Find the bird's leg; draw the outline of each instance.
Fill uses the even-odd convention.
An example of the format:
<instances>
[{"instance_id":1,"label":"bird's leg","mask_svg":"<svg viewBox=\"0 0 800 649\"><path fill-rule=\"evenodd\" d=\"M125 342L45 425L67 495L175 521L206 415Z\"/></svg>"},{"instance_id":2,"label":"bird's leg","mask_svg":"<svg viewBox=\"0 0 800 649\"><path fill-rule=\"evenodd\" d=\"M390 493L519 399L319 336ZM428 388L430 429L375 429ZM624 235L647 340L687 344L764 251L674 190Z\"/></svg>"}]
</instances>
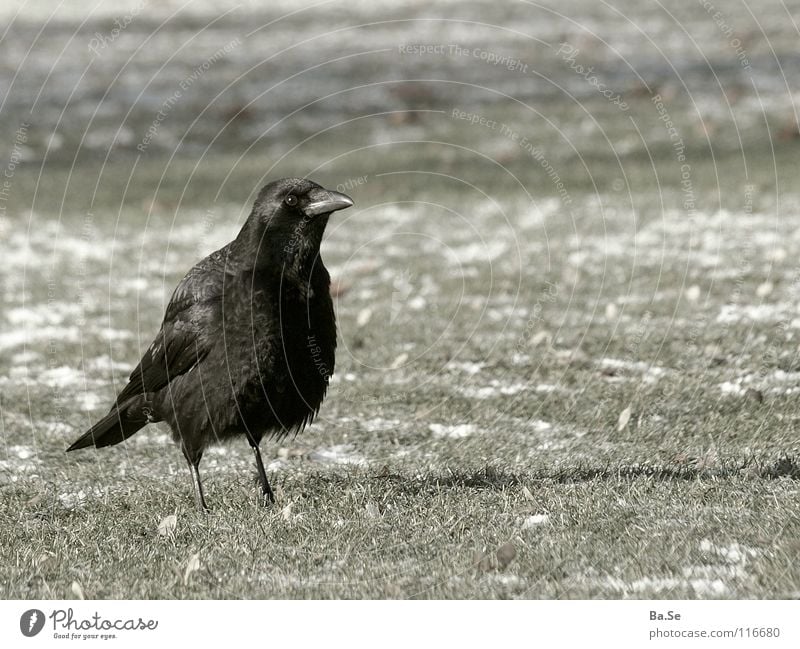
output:
<instances>
[{"instance_id":1,"label":"bird's leg","mask_svg":"<svg viewBox=\"0 0 800 649\"><path fill-rule=\"evenodd\" d=\"M205 501L199 471L199 461L198 464L190 463L190 468L193 482L195 498L198 510L202 513L206 513L210 510Z\"/></svg>"},{"instance_id":2,"label":"bird's leg","mask_svg":"<svg viewBox=\"0 0 800 649\"><path fill-rule=\"evenodd\" d=\"M184 447L183 451L189 465L192 480L195 499L198 511L205 513L210 510L205 501L199 471L199 466L202 455L191 456Z\"/></svg>"},{"instance_id":3,"label":"bird's leg","mask_svg":"<svg viewBox=\"0 0 800 649\"><path fill-rule=\"evenodd\" d=\"M269 484L260 451L258 443L251 434L247 432L248 441L253 449L261 487L262 495L266 504L273 504L275 500L274 494Z\"/></svg>"}]
</instances>

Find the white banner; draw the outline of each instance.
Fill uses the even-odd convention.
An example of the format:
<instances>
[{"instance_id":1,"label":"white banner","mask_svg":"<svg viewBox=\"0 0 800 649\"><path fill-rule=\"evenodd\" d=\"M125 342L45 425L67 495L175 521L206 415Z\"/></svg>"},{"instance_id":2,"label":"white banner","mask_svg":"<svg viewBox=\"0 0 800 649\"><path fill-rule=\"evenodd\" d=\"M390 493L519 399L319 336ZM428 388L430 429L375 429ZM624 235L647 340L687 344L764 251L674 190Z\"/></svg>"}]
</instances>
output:
<instances>
[{"instance_id":1,"label":"white banner","mask_svg":"<svg viewBox=\"0 0 800 649\"><path fill-rule=\"evenodd\" d=\"M405 601L382 602L310 601L0 601L0 647L134 647L139 648L229 646L261 646L277 649L341 646L350 648L471 647L489 648L578 646L623 648L691 646L696 647L800 647L800 603L793 601L520 601L495 602L453 601L441 602Z\"/></svg>"}]
</instances>

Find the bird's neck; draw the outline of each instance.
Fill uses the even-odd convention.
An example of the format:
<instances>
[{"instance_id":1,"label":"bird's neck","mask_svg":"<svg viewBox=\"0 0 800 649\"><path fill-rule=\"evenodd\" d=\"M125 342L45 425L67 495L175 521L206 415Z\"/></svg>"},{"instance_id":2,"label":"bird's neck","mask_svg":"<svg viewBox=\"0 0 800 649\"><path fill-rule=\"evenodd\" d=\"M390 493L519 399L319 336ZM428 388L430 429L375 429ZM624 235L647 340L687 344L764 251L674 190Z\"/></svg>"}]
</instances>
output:
<instances>
[{"instance_id":1,"label":"bird's neck","mask_svg":"<svg viewBox=\"0 0 800 649\"><path fill-rule=\"evenodd\" d=\"M249 232L243 230L237 240L237 257L259 274L283 273L307 282L310 280L315 268L321 265L320 252L321 243L328 217L322 216L311 219L301 219L286 228L277 225L266 230Z\"/></svg>"}]
</instances>

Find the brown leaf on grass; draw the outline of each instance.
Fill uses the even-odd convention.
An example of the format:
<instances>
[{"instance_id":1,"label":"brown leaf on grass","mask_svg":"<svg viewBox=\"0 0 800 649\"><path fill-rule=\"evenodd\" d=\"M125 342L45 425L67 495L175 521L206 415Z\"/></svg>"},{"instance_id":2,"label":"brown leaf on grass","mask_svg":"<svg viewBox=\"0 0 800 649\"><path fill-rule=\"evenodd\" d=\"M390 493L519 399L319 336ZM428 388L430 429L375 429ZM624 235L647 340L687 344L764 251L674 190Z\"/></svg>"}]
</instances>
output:
<instances>
[{"instance_id":1,"label":"brown leaf on grass","mask_svg":"<svg viewBox=\"0 0 800 649\"><path fill-rule=\"evenodd\" d=\"M473 553L472 562L478 571L483 572L487 572L493 568L493 556L483 551L478 550Z\"/></svg>"},{"instance_id":2,"label":"brown leaf on grass","mask_svg":"<svg viewBox=\"0 0 800 649\"><path fill-rule=\"evenodd\" d=\"M760 404L764 402L763 392L759 390L751 388L748 388L745 392L745 398Z\"/></svg>"},{"instance_id":3,"label":"brown leaf on grass","mask_svg":"<svg viewBox=\"0 0 800 649\"><path fill-rule=\"evenodd\" d=\"M517 552L515 547L510 541L503 544L493 553L482 551L475 551L473 554L472 562L478 571L482 572L486 572L494 570L503 570L516 558Z\"/></svg>"},{"instance_id":4,"label":"brown leaf on grass","mask_svg":"<svg viewBox=\"0 0 800 649\"><path fill-rule=\"evenodd\" d=\"M496 554L497 564L499 569L504 569L513 561L517 554L515 546L511 542L506 542L497 549Z\"/></svg>"},{"instance_id":5,"label":"brown leaf on grass","mask_svg":"<svg viewBox=\"0 0 800 649\"><path fill-rule=\"evenodd\" d=\"M187 586L190 580L193 573L199 570L201 566L199 558L199 552L191 555L184 570L183 581L184 586Z\"/></svg>"},{"instance_id":6,"label":"brown leaf on grass","mask_svg":"<svg viewBox=\"0 0 800 649\"><path fill-rule=\"evenodd\" d=\"M177 518L176 514L172 514L165 517L158 525L157 531L160 536L173 537L175 533L177 525Z\"/></svg>"}]
</instances>

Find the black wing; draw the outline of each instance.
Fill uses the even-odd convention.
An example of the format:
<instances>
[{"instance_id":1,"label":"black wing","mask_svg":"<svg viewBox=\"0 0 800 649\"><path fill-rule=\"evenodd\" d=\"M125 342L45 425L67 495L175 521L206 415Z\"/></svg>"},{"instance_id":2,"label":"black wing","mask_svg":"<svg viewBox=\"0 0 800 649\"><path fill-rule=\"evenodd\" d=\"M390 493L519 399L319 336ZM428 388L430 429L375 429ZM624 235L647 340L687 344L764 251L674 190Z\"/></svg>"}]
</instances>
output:
<instances>
[{"instance_id":1,"label":"black wing","mask_svg":"<svg viewBox=\"0 0 800 649\"><path fill-rule=\"evenodd\" d=\"M230 278L231 269L226 267L227 247L212 254L193 267L176 288L167 307L160 331L130 376L129 382L118 396L116 403L121 404L133 396L157 391L165 387L174 378L189 371L206 356L214 343L216 330L221 320L221 303L226 277Z\"/></svg>"}]
</instances>

